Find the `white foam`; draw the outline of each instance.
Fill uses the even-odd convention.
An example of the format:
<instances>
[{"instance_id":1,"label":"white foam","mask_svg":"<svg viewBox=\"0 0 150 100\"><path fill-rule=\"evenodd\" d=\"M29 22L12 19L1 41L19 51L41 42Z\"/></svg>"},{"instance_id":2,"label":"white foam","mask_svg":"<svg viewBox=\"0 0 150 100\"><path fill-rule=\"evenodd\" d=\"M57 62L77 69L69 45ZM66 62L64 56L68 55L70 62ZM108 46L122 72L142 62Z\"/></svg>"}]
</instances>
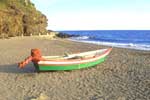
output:
<instances>
[{"instance_id":1,"label":"white foam","mask_svg":"<svg viewBox=\"0 0 150 100\"><path fill-rule=\"evenodd\" d=\"M91 43L101 45L109 46L122 48L126 48L140 50L150 51L150 45L140 44L126 43L117 43L107 42L95 41L91 41L80 39L74 38L76 39L71 38L73 39L68 39L70 40L80 42Z\"/></svg>"},{"instance_id":2,"label":"white foam","mask_svg":"<svg viewBox=\"0 0 150 100\"><path fill-rule=\"evenodd\" d=\"M89 39L89 36L80 36L78 37L73 37L70 39L77 40L84 40Z\"/></svg>"}]
</instances>

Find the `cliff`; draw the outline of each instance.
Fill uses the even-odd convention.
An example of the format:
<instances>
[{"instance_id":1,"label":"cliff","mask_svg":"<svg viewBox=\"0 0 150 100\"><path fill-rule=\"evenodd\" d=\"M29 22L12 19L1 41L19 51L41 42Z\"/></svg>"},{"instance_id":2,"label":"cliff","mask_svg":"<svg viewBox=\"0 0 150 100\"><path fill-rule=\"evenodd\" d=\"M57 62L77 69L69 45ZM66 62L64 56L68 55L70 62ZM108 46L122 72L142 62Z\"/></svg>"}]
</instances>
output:
<instances>
[{"instance_id":1,"label":"cliff","mask_svg":"<svg viewBox=\"0 0 150 100\"><path fill-rule=\"evenodd\" d=\"M47 20L46 16L41 13L40 11L36 10L36 9L33 3L32 4L30 0L0 0L0 37L11 37L25 35L25 36L34 35L41 33L42 34L46 34L47 30L46 31L47 24Z\"/></svg>"}]
</instances>

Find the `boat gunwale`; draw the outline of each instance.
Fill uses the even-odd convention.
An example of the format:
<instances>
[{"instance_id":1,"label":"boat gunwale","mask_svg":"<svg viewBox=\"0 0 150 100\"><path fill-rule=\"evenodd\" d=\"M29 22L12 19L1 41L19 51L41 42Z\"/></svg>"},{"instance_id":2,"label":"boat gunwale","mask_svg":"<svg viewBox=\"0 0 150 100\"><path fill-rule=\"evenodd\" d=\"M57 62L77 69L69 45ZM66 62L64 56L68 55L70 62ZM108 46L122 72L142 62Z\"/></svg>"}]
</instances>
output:
<instances>
[{"instance_id":1,"label":"boat gunwale","mask_svg":"<svg viewBox=\"0 0 150 100\"><path fill-rule=\"evenodd\" d=\"M59 60L57 59L57 60L42 60L38 62L39 65L48 65L48 64L44 64L44 62L56 62L57 63L57 62L76 62L76 61L85 61L85 60L95 59L94 61L98 60L98 59L100 59L100 57L102 57L104 55L104 56L107 56L110 52L112 50L112 48L109 48L107 49L103 53L96 56L88 57L87 58L71 59L68 60L68 59L61 59L61 60ZM56 65L56 64L49 64L49 65ZM63 65L63 64L60 64L60 65ZM98 59L95 58L98 58ZM77 64L77 63L76 63ZM58 65L58 64L57 65Z\"/></svg>"}]
</instances>

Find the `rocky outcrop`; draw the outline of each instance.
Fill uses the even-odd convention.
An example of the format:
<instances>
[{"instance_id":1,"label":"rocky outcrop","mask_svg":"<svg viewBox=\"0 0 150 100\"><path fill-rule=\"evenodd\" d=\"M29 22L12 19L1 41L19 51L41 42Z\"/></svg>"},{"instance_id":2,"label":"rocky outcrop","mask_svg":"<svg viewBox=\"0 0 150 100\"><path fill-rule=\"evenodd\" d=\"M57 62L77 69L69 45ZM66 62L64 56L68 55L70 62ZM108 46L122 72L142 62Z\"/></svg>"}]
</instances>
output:
<instances>
[{"instance_id":1,"label":"rocky outcrop","mask_svg":"<svg viewBox=\"0 0 150 100\"><path fill-rule=\"evenodd\" d=\"M57 32L59 33L55 35L60 38L67 38L74 37L78 37L80 35L73 35L61 32Z\"/></svg>"},{"instance_id":2,"label":"rocky outcrop","mask_svg":"<svg viewBox=\"0 0 150 100\"><path fill-rule=\"evenodd\" d=\"M0 37L11 37L25 35L27 36L33 34L31 35L42 34L46 34L47 30L46 31L47 23L47 19L45 15L44 15L39 11L37 11L33 3L30 2L30 0L0 0Z\"/></svg>"}]
</instances>

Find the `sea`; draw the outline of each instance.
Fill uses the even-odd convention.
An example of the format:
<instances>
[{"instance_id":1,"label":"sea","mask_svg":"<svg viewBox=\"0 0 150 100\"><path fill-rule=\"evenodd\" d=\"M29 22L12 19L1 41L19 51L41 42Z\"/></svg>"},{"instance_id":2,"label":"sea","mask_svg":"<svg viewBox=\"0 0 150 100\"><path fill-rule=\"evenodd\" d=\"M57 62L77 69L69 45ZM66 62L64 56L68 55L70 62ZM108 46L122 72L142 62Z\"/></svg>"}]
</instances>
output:
<instances>
[{"instance_id":1,"label":"sea","mask_svg":"<svg viewBox=\"0 0 150 100\"><path fill-rule=\"evenodd\" d=\"M132 49L143 50L150 51L150 30L76 30L72 31L59 31L61 32L72 35L77 35L75 36L70 38L70 40L75 41L90 43L101 45L112 46L112 47L127 48Z\"/></svg>"}]
</instances>

